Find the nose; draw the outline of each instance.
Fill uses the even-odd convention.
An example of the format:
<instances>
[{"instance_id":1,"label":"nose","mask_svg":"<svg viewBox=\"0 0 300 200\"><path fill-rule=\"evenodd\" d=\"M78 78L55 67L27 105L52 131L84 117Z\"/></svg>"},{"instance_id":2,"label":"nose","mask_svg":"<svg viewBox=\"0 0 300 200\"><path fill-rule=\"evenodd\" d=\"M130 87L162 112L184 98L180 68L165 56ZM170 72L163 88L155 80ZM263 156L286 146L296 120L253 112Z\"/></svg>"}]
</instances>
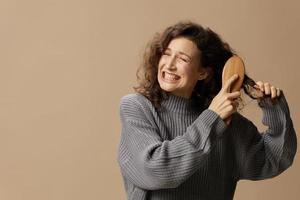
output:
<instances>
[{"instance_id":1,"label":"nose","mask_svg":"<svg viewBox=\"0 0 300 200\"><path fill-rule=\"evenodd\" d=\"M167 69L172 69L176 68L176 56L170 56L167 60L166 65Z\"/></svg>"}]
</instances>

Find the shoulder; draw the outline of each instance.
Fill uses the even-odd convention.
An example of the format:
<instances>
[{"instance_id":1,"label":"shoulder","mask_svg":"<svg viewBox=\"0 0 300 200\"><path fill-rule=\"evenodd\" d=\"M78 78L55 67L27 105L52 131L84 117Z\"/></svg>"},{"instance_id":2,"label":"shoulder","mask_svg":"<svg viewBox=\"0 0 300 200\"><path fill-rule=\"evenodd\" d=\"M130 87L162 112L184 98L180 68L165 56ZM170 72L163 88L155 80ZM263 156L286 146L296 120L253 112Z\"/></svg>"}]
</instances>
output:
<instances>
[{"instance_id":1,"label":"shoulder","mask_svg":"<svg viewBox=\"0 0 300 200\"><path fill-rule=\"evenodd\" d=\"M256 130L256 127L254 123L246 117L240 113L239 112L235 112L235 114L234 112L232 116L233 118L233 123L234 121L233 125L237 127L239 127L239 129L244 129L255 128Z\"/></svg>"},{"instance_id":2,"label":"shoulder","mask_svg":"<svg viewBox=\"0 0 300 200\"><path fill-rule=\"evenodd\" d=\"M151 106L152 104L146 97L139 93L129 93L131 94L124 95L120 100L120 108L130 107L145 106Z\"/></svg>"},{"instance_id":3,"label":"shoulder","mask_svg":"<svg viewBox=\"0 0 300 200\"><path fill-rule=\"evenodd\" d=\"M149 118L155 111L155 109L150 100L149 101L146 97L139 93L131 93L121 97L119 107L121 115L129 117L127 116L129 116L137 118L141 118L145 117Z\"/></svg>"},{"instance_id":4,"label":"shoulder","mask_svg":"<svg viewBox=\"0 0 300 200\"><path fill-rule=\"evenodd\" d=\"M230 131L234 141L238 143L235 143L239 145L246 144L248 140L249 141L256 138L259 139L261 136L256 125L250 120L246 117L240 113L237 112L232 115L232 122L230 126Z\"/></svg>"},{"instance_id":5,"label":"shoulder","mask_svg":"<svg viewBox=\"0 0 300 200\"><path fill-rule=\"evenodd\" d=\"M139 93L129 93L131 94L127 94L121 97L121 102L120 100L121 104L123 102L133 102L142 101L149 100L146 97Z\"/></svg>"},{"instance_id":6,"label":"shoulder","mask_svg":"<svg viewBox=\"0 0 300 200\"><path fill-rule=\"evenodd\" d=\"M238 112L233 113L232 115L236 121L240 122L243 121L248 121L250 120L245 117L245 116Z\"/></svg>"}]
</instances>

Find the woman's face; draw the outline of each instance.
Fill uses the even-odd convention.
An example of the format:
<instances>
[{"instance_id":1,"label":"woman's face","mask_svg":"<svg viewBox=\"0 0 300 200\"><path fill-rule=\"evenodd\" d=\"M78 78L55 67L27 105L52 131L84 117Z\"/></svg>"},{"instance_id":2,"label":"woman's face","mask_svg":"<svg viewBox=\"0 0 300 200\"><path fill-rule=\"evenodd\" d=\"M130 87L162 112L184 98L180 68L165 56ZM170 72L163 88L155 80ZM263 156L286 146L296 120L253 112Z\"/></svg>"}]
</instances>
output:
<instances>
[{"instance_id":1,"label":"woman's face","mask_svg":"<svg viewBox=\"0 0 300 200\"><path fill-rule=\"evenodd\" d=\"M162 89L175 95L187 98L190 98L193 90L198 80L206 79L207 73L203 67L201 67L200 61L201 53L197 47L192 41L188 39L183 37L179 37L174 39L171 41L161 57L158 66L158 74L157 76L159 84Z\"/></svg>"}]
</instances>

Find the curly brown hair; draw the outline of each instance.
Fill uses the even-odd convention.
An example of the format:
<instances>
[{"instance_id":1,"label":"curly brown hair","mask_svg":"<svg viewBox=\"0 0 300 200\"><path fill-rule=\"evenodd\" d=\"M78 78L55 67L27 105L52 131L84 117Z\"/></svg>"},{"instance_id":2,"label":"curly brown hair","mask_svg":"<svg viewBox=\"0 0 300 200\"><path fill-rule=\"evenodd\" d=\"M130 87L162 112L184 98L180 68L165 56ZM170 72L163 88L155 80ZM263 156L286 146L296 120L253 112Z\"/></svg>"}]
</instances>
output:
<instances>
[{"instance_id":1,"label":"curly brown hair","mask_svg":"<svg viewBox=\"0 0 300 200\"><path fill-rule=\"evenodd\" d=\"M201 54L200 62L202 67L207 69L209 72L209 77L203 80L199 80L194 87L191 98L195 98L201 107L207 108L213 99L219 92L222 86L222 73L225 63L231 56L235 55L234 51L227 43L222 40L220 36L209 28L205 28L198 24L188 21L183 21L168 27L161 33L156 34L147 46L144 54L143 61L136 74L139 85L132 88L137 92L143 95L153 103L156 108L160 107L161 102L168 97L168 92L162 90L157 79L158 67L159 60L171 41L176 38L183 37L188 39L195 43ZM252 87L255 82L246 75L244 82L251 83Z\"/></svg>"}]
</instances>

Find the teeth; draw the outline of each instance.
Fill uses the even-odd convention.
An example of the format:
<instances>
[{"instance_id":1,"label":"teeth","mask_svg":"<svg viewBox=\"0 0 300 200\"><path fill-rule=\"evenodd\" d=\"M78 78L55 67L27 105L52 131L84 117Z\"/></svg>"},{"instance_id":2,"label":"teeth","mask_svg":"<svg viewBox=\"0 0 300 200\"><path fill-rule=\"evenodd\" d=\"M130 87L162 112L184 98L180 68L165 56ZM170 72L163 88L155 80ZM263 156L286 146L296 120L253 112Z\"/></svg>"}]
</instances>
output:
<instances>
[{"instance_id":1,"label":"teeth","mask_svg":"<svg viewBox=\"0 0 300 200\"><path fill-rule=\"evenodd\" d=\"M176 75L167 73L166 71L165 73L165 77L166 79L175 80L176 80L180 78Z\"/></svg>"}]
</instances>

